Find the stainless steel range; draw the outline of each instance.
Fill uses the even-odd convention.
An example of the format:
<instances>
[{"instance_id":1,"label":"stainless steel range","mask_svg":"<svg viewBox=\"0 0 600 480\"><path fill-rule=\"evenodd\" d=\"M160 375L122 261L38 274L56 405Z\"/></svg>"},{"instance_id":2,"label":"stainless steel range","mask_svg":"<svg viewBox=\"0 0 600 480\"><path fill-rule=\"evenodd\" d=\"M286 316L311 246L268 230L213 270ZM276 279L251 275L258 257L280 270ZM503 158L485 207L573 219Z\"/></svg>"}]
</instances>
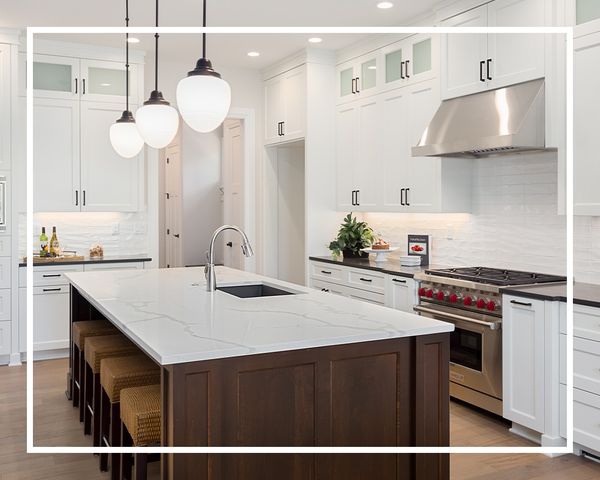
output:
<instances>
[{"instance_id":1,"label":"stainless steel range","mask_svg":"<svg viewBox=\"0 0 600 480\"><path fill-rule=\"evenodd\" d=\"M518 271L479 267L463 268L435 269L416 274L414 279L419 281L419 304L413 309L421 315L453 323L455 328L450 341L450 395L502 416L502 300L500 291L502 287L547 283L566 282L566 277Z\"/></svg>"}]
</instances>

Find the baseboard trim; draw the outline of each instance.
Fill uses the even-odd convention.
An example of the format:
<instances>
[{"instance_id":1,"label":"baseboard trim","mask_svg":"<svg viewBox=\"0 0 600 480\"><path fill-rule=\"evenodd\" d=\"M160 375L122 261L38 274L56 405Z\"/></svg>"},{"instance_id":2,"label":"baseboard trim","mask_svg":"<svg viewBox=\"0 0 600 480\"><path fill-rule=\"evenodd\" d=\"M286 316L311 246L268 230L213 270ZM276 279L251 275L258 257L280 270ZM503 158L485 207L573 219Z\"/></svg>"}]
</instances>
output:
<instances>
[{"instance_id":1,"label":"baseboard trim","mask_svg":"<svg viewBox=\"0 0 600 480\"><path fill-rule=\"evenodd\" d=\"M513 422L512 427L508 430L512 433L535 443L541 445L541 434L526 427L519 424Z\"/></svg>"},{"instance_id":2,"label":"baseboard trim","mask_svg":"<svg viewBox=\"0 0 600 480\"><path fill-rule=\"evenodd\" d=\"M17 351L17 353L13 353L10 355L9 362L9 366L18 366L22 365L20 352L19 354Z\"/></svg>"}]
</instances>

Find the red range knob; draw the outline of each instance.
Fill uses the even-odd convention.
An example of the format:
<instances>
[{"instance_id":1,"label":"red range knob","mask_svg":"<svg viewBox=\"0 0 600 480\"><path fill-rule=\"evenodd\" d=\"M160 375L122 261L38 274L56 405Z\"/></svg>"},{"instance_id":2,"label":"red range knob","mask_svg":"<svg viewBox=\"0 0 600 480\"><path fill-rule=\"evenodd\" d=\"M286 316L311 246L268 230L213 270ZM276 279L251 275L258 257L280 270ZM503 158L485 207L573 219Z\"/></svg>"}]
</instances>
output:
<instances>
[{"instance_id":1,"label":"red range knob","mask_svg":"<svg viewBox=\"0 0 600 480\"><path fill-rule=\"evenodd\" d=\"M432 298L434 293L432 289L430 289L426 291L426 297L431 298Z\"/></svg>"},{"instance_id":2,"label":"red range knob","mask_svg":"<svg viewBox=\"0 0 600 480\"><path fill-rule=\"evenodd\" d=\"M445 298L445 293L442 291L438 291L436 295L436 299L439 301L443 301Z\"/></svg>"},{"instance_id":3,"label":"red range knob","mask_svg":"<svg viewBox=\"0 0 600 480\"><path fill-rule=\"evenodd\" d=\"M458 301L458 295L454 293L450 295L449 300L452 303L457 303Z\"/></svg>"},{"instance_id":4,"label":"red range knob","mask_svg":"<svg viewBox=\"0 0 600 480\"><path fill-rule=\"evenodd\" d=\"M492 311L494 311L495 310L497 305L495 301L494 300L490 300L487 304L486 306L487 310Z\"/></svg>"},{"instance_id":5,"label":"red range knob","mask_svg":"<svg viewBox=\"0 0 600 480\"><path fill-rule=\"evenodd\" d=\"M486 307L486 303L484 299L478 299L476 303L477 308L479 308L481 309Z\"/></svg>"},{"instance_id":6,"label":"red range knob","mask_svg":"<svg viewBox=\"0 0 600 480\"><path fill-rule=\"evenodd\" d=\"M420 287L418 291L419 296L424 296L426 295L426 291L427 291L424 287Z\"/></svg>"},{"instance_id":7,"label":"red range knob","mask_svg":"<svg viewBox=\"0 0 600 480\"><path fill-rule=\"evenodd\" d=\"M473 298L470 296L466 296L463 300L463 304L466 306L471 306L473 303Z\"/></svg>"}]
</instances>

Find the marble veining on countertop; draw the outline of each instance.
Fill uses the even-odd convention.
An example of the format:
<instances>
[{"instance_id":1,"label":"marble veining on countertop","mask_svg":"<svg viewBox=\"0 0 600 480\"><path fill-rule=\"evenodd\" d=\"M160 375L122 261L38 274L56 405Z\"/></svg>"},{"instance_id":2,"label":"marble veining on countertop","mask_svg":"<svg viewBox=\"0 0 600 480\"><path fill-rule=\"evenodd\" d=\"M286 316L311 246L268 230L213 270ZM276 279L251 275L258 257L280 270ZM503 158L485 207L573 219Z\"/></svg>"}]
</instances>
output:
<instances>
[{"instance_id":1,"label":"marble veining on countertop","mask_svg":"<svg viewBox=\"0 0 600 480\"><path fill-rule=\"evenodd\" d=\"M350 299L265 277L224 267L217 267L216 272L218 286L263 282L299 293L295 295L240 299L221 291L205 292L204 270L199 268L153 269L146 270L68 273L67 278L78 291L144 351L162 365L315 347L448 332L454 330L452 324L356 300Z\"/></svg>"},{"instance_id":2,"label":"marble veining on countertop","mask_svg":"<svg viewBox=\"0 0 600 480\"><path fill-rule=\"evenodd\" d=\"M148 262L152 261L152 258L145 255L108 255L103 257L93 257L85 256L83 260L64 260L53 262L47 262L39 264L34 264L34 267L64 265L92 264L103 263L116 263L139 262ZM18 267L26 267L26 262L20 262Z\"/></svg>"},{"instance_id":3,"label":"marble veining on countertop","mask_svg":"<svg viewBox=\"0 0 600 480\"><path fill-rule=\"evenodd\" d=\"M374 257L370 256L365 258L348 258L328 256L310 256L309 260L317 261L341 265L346 267L367 269L411 278L416 274L431 269L449 268L448 266L442 265L408 266L402 266L398 258L394 258L393 253L388 260L384 262L375 262Z\"/></svg>"},{"instance_id":4,"label":"marble veining on countertop","mask_svg":"<svg viewBox=\"0 0 600 480\"><path fill-rule=\"evenodd\" d=\"M567 296L566 287L566 283L561 283L557 284L541 284L528 286L514 287L509 287L502 289L503 293L529 298L553 301L559 301L566 302ZM577 282L573 284L573 301L577 304L590 306L600 308L600 285Z\"/></svg>"}]
</instances>

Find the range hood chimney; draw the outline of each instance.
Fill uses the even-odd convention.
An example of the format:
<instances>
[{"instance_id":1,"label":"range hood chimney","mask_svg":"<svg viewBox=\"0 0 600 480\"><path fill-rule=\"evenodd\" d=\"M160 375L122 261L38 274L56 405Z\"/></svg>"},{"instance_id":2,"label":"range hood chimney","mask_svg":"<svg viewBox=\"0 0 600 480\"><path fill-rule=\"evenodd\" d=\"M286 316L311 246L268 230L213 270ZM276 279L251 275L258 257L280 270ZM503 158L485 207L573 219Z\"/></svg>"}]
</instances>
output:
<instances>
[{"instance_id":1,"label":"range hood chimney","mask_svg":"<svg viewBox=\"0 0 600 480\"><path fill-rule=\"evenodd\" d=\"M545 147L545 86L543 78L506 87L443 101L416 146L412 148L412 156L463 157L482 157L501 154L555 150Z\"/></svg>"}]
</instances>

